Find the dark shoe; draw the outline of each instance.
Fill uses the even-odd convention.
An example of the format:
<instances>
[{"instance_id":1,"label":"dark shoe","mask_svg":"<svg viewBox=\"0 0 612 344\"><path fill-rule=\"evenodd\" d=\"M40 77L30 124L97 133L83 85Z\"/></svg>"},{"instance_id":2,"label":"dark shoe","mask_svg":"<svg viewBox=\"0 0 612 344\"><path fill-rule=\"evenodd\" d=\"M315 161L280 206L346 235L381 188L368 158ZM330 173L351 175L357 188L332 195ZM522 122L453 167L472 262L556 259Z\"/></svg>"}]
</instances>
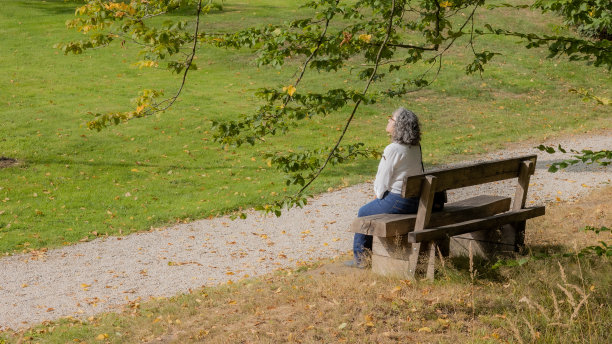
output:
<instances>
[{"instance_id":1,"label":"dark shoe","mask_svg":"<svg viewBox=\"0 0 612 344\"><path fill-rule=\"evenodd\" d=\"M350 261L345 261L343 264L348 267L354 268L363 269L366 267L365 265L361 264L358 263L353 260L348 260Z\"/></svg>"}]
</instances>

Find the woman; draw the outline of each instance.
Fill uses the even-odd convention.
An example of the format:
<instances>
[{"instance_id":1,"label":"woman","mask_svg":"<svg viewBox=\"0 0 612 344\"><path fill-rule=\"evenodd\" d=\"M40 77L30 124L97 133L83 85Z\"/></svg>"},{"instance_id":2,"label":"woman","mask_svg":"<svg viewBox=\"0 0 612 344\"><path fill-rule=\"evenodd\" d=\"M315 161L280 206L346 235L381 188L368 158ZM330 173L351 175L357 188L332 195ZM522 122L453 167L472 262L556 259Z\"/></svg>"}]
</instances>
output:
<instances>
[{"instance_id":1,"label":"woman","mask_svg":"<svg viewBox=\"0 0 612 344\"><path fill-rule=\"evenodd\" d=\"M420 129L417 116L412 112L400 106L389 119L385 131L391 135L391 143L384 150L374 183L374 190L377 198L361 207L358 213L358 217L380 214L397 214L416 213L418 208L418 198L402 198L401 193L404 176L414 175L422 173L420 142ZM372 247L372 235L355 233L353 247L354 259L344 263L349 266L362 268L367 264L364 260L368 252Z\"/></svg>"}]
</instances>

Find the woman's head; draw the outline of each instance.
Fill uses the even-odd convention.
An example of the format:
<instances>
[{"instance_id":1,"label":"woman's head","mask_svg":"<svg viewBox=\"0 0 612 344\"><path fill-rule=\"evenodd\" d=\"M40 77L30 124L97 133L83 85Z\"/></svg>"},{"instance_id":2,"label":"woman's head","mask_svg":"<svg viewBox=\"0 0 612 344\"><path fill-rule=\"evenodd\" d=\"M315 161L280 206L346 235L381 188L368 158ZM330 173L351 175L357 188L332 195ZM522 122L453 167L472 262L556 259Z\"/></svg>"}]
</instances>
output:
<instances>
[{"instance_id":1,"label":"woman's head","mask_svg":"<svg viewBox=\"0 0 612 344\"><path fill-rule=\"evenodd\" d=\"M417 116L412 112L402 107L401 107L394 111L386 130L391 134L392 141L397 143L411 145L418 145L420 142L421 135L419 123Z\"/></svg>"}]
</instances>

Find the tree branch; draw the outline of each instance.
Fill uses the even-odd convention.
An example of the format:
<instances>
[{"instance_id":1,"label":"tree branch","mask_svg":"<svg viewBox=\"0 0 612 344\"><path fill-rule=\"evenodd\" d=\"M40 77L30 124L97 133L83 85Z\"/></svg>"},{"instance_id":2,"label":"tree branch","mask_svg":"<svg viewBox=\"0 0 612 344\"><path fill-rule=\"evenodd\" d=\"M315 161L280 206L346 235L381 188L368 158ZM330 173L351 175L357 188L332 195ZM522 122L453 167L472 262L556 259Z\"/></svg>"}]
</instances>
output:
<instances>
[{"instance_id":1,"label":"tree branch","mask_svg":"<svg viewBox=\"0 0 612 344\"><path fill-rule=\"evenodd\" d=\"M146 115L150 115L162 111L164 111L171 107L178 98L182 91L186 82L187 75L189 71L193 61L196 54L198 39L199 26L200 22L200 18L202 10L202 1L204 0L199 0L197 9L196 14L196 23L194 33L194 38L192 47L192 51L186 62L186 66L183 75L181 84L176 94L172 97L168 99L162 101L154 105L155 109ZM165 103L168 103L164 108L160 109L158 107Z\"/></svg>"},{"instance_id":2,"label":"tree branch","mask_svg":"<svg viewBox=\"0 0 612 344\"><path fill-rule=\"evenodd\" d=\"M302 194L304 190L308 188L318 177L327 165L342 141L353 119L358 108L362 100L360 97L356 102L350 115L346 122L343 130L335 145L329 153L325 161L313 177L298 191L298 195ZM380 47L376 57L375 66L365 87L361 96L365 96L372 82L376 76L381 57L381 54L384 48L387 44L392 32L396 0L392 0L390 17L389 18L389 23L387 29L387 33L384 41Z\"/></svg>"}]
</instances>

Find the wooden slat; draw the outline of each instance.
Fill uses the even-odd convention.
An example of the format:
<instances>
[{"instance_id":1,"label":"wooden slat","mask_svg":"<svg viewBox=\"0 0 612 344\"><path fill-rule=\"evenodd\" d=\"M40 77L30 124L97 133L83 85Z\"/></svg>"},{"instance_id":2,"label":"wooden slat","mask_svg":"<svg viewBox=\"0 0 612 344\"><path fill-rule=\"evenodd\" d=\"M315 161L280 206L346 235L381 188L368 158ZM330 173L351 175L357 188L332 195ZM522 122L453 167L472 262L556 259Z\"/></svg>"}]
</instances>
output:
<instances>
[{"instance_id":1,"label":"wooden slat","mask_svg":"<svg viewBox=\"0 0 612 344\"><path fill-rule=\"evenodd\" d=\"M444 238L488 228L492 228L515 222L522 221L530 218L545 215L545 206L537 206L539 207L526 208L484 218L433 228L417 232L408 233L408 242L413 243L424 242Z\"/></svg>"},{"instance_id":2,"label":"wooden slat","mask_svg":"<svg viewBox=\"0 0 612 344\"><path fill-rule=\"evenodd\" d=\"M510 209L511 198L507 197L486 195L481 195L475 197L456 202L446 204L443 211L432 213L429 223L429 227L437 227L478 218L489 216L507 211ZM383 237L392 237L405 234L412 231L414 227L417 214L378 214L355 219L352 224L351 231L359 233Z\"/></svg>"},{"instance_id":3,"label":"wooden slat","mask_svg":"<svg viewBox=\"0 0 612 344\"><path fill-rule=\"evenodd\" d=\"M420 196L423 179L430 175L437 177L437 182L436 191L443 190L448 190L491 182L518 177L520 168L522 162L528 160L534 162L528 174L534 174L537 155L530 155L510 159L481 163L462 167L433 171L417 175L405 177L403 185L402 196L406 198Z\"/></svg>"}]
</instances>

